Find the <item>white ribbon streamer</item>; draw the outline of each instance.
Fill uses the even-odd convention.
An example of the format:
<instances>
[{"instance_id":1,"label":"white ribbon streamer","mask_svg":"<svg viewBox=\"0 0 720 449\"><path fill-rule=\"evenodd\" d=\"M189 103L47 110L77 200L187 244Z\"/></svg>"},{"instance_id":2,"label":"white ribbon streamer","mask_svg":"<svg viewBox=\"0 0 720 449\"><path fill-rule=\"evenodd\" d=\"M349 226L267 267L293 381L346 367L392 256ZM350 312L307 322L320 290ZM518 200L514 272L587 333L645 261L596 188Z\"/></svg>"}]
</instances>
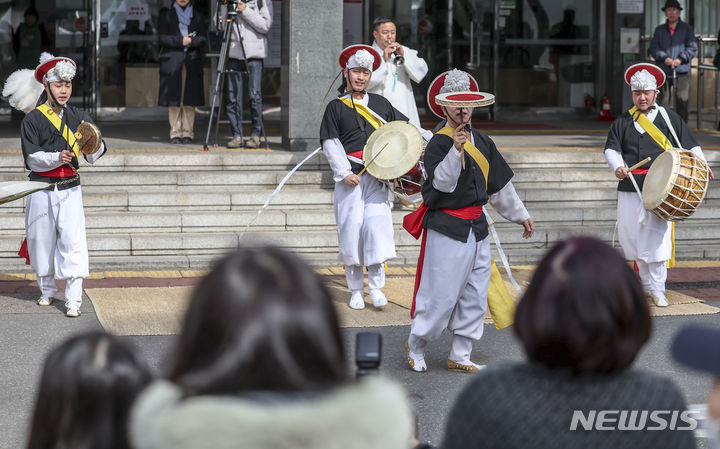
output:
<instances>
[{"instance_id":1,"label":"white ribbon streamer","mask_svg":"<svg viewBox=\"0 0 720 449\"><path fill-rule=\"evenodd\" d=\"M486 217L488 223L489 229L495 243L496 248L498 252L503 265L512 284L521 296L523 292L519 284L515 280L512 274L510 266L507 257L502 249L500 240L498 235L494 227L494 222L488 213L486 208L483 208L483 211Z\"/></svg>"},{"instance_id":2,"label":"white ribbon streamer","mask_svg":"<svg viewBox=\"0 0 720 449\"><path fill-rule=\"evenodd\" d=\"M319 147L306 157L291 170L288 172L268 198L265 202L263 206L258 210L257 214L243 229L238 237L238 241L241 240L245 233L254 223L261 214L265 208L269 205L272 200L280 191L284 185L295 172L300 167L307 161L318 153L322 149Z\"/></svg>"}]
</instances>

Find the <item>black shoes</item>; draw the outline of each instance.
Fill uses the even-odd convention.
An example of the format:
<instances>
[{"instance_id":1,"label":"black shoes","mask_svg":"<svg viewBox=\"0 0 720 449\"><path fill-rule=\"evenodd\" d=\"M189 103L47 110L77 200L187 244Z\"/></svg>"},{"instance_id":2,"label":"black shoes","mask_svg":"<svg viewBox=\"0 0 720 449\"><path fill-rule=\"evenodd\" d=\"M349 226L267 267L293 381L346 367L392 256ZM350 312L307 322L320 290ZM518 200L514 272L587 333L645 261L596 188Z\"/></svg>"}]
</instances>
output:
<instances>
[{"instance_id":1,"label":"black shoes","mask_svg":"<svg viewBox=\"0 0 720 449\"><path fill-rule=\"evenodd\" d=\"M173 144L186 144L190 143L194 140L193 139L189 137L174 137L170 139L170 143Z\"/></svg>"}]
</instances>

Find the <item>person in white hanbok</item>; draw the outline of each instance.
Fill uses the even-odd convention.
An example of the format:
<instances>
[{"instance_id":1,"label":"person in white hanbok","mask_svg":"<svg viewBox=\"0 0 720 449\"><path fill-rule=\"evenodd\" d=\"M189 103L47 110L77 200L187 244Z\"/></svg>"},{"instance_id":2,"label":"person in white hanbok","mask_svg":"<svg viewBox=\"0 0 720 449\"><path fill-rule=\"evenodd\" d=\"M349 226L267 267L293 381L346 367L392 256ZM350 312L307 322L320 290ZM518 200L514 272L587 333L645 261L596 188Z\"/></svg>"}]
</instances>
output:
<instances>
[{"instance_id":1,"label":"person in white hanbok","mask_svg":"<svg viewBox=\"0 0 720 449\"><path fill-rule=\"evenodd\" d=\"M372 47L381 57L381 63L379 68L373 72L367 92L383 95L397 109L409 118L409 122L419 127L420 123L412 87L411 80L419 84L428 72L428 67L424 59L418 56L418 52L400 44L396 40L396 27L393 19L386 17L378 17L373 24L373 33L374 41Z\"/></svg>"}]
</instances>

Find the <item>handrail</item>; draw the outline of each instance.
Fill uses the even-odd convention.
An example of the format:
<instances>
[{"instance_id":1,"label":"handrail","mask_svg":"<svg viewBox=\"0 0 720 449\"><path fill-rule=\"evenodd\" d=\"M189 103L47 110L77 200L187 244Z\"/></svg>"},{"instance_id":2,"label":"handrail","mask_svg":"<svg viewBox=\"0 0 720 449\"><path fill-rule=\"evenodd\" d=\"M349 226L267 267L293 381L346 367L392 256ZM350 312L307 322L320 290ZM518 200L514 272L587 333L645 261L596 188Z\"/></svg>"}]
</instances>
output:
<instances>
[{"instance_id":1,"label":"handrail","mask_svg":"<svg viewBox=\"0 0 720 449\"><path fill-rule=\"evenodd\" d=\"M719 69L712 65L699 63L698 65L691 65L691 70L695 68L698 72L696 87L697 93L697 111L696 122L697 128L701 128L702 119L703 91L703 83L705 71L720 71ZM702 61L703 51L703 44L707 42L717 42L718 36L710 36L696 35L695 38L698 45L698 50L697 54L698 61ZM715 92L715 102L714 107L717 117L718 107L718 79L720 75L716 75ZM642 35L640 40L646 48L648 44L652 39L653 35ZM647 47L641 55L646 54L646 58L651 61L653 60L649 53Z\"/></svg>"}]
</instances>

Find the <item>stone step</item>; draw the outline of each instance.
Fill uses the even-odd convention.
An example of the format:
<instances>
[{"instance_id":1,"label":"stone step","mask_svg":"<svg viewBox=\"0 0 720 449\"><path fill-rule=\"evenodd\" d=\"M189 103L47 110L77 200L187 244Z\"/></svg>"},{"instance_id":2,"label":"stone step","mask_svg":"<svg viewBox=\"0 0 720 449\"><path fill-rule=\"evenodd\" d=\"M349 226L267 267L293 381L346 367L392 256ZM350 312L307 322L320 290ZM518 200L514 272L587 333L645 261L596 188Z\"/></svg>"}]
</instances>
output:
<instances>
[{"instance_id":1,"label":"stone step","mask_svg":"<svg viewBox=\"0 0 720 449\"><path fill-rule=\"evenodd\" d=\"M230 232L213 232L202 230L191 232L177 232L87 233L89 251L92 257L109 257L139 258L136 262L140 267L143 258L167 257L216 256L231 250L241 244L259 244L268 243L283 247L299 254L312 254L317 260L332 263L336 257L337 247L337 234L334 228L322 230L307 230L300 232L289 230L249 230L243 233L241 229ZM546 226L539 222L534 238L523 240L520 226L508 223L498 223L497 230L504 249L513 264L523 264L533 260L555 242L571 235L593 235L607 241L613 241L614 223L573 226L564 225ZM676 228L676 240L679 259L720 258L720 226L685 226L681 225ZM22 262L16 255L23 237L22 232L0 235L0 269L21 269ZM416 257L420 243L396 225L395 240L398 253Z\"/></svg>"},{"instance_id":2,"label":"stone step","mask_svg":"<svg viewBox=\"0 0 720 449\"><path fill-rule=\"evenodd\" d=\"M311 152L290 152L261 150L243 151L216 150L205 152L200 151L196 152L165 150L125 150L116 152L111 151L93 165L82 163L81 173L97 171L171 171L175 172L205 170L234 171L249 171L288 170L307 157ZM589 168L600 168L608 170L602 149L593 150L573 148L565 150L545 150L541 149L505 150L500 146L500 151L505 159L515 171L531 168L545 168L568 172ZM0 154L0 172L19 173L24 171L21 152L17 151L7 151ZM303 164L301 170L328 170L328 165L324 155L319 153ZM720 164L720 151L706 151L706 156L712 168Z\"/></svg>"},{"instance_id":3,"label":"stone step","mask_svg":"<svg viewBox=\"0 0 720 449\"><path fill-rule=\"evenodd\" d=\"M308 230L335 230L335 218L331 204L306 209L284 206L280 208L267 208L259 216L257 210L219 210L197 211L100 211L86 207L86 228L88 233L200 232L239 231L252 222L252 231L279 230L303 231ZM593 202L589 202L577 207L560 207L556 204L549 207L534 207L532 202L529 209L537 226L581 226L614 223L616 218L615 204L606 207ZM696 211L692 217L679 225L685 228L713 226L720 211L720 200L708 200ZM0 228L9 233L15 232L20 234L24 232L24 212L19 210L0 214ZM398 230L401 226L403 217L412 211L397 205L393 211L393 221ZM493 208L489 207L487 211L499 227L513 225L500 216Z\"/></svg>"},{"instance_id":4,"label":"stone step","mask_svg":"<svg viewBox=\"0 0 720 449\"><path fill-rule=\"evenodd\" d=\"M202 190L225 190L229 186L236 188L249 188L256 189L264 187L273 188L277 186L285 176L285 172L275 171L252 172L248 171L230 171L226 172L208 171L200 171L192 173L184 172L96 172L81 173L81 180L84 191L93 191L106 192L116 189L123 191L172 191L181 190L185 191ZM334 183L330 172L310 171L298 171L286 181L284 188L293 188L297 186L327 187L331 188ZM22 181L27 180L26 174L0 173L0 182L7 181Z\"/></svg>"}]
</instances>

